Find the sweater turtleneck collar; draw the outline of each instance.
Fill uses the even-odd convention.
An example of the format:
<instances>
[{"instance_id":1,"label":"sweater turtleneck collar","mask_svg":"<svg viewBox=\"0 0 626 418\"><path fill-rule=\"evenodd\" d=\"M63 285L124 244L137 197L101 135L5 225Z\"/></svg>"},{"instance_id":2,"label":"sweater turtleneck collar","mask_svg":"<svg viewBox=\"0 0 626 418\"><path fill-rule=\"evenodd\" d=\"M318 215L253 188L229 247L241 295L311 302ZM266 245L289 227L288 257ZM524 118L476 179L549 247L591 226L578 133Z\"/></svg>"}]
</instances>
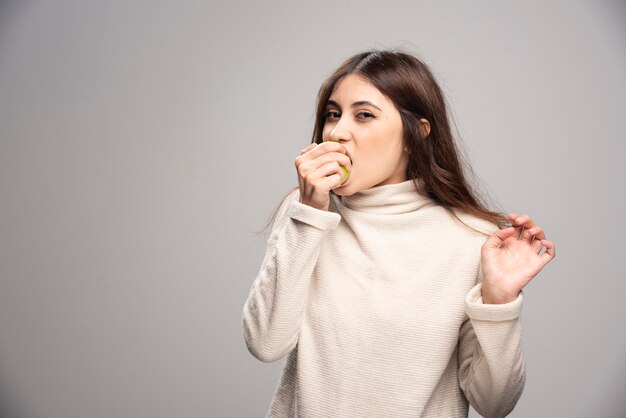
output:
<instances>
[{"instance_id":1,"label":"sweater turtleneck collar","mask_svg":"<svg viewBox=\"0 0 626 418\"><path fill-rule=\"evenodd\" d=\"M417 179L418 187L417 192L412 179L403 182L376 186L363 190L357 192L349 196L339 196L333 194L335 199L349 209L355 211L382 214L401 214L415 211L424 206L434 202L432 198L428 197L424 189L424 184L421 179Z\"/></svg>"}]
</instances>

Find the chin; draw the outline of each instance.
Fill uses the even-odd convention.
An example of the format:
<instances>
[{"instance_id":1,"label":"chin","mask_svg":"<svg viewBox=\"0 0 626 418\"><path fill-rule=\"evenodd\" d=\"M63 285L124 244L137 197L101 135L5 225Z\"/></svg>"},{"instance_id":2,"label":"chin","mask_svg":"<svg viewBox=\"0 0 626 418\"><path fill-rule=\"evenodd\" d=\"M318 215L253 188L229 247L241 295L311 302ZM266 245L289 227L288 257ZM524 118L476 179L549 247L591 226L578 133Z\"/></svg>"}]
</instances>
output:
<instances>
[{"instance_id":1,"label":"chin","mask_svg":"<svg viewBox=\"0 0 626 418\"><path fill-rule=\"evenodd\" d=\"M331 190L337 195L340 196L348 196L353 194L357 191L352 187L352 183L341 186Z\"/></svg>"}]
</instances>

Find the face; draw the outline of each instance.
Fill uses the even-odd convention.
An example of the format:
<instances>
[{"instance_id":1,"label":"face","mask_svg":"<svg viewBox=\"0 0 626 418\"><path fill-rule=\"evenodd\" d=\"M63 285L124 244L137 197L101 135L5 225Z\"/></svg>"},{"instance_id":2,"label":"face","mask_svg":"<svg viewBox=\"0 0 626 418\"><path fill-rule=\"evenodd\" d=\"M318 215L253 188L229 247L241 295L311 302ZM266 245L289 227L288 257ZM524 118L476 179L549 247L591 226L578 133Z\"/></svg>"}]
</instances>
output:
<instances>
[{"instance_id":1,"label":"face","mask_svg":"<svg viewBox=\"0 0 626 418\"><path fill-rule=\"evenodd\" d=\"M402 138L403 134L400 114L391 101L385 96L364 77L356 74L350 74L343 78L336 86L329 99L325 111L326 119L322 134L323 141L334 140L345 146L352 161L352 171L347 181L332 191L338 195L348 195L374 186L397 183L406 181L406 170L408 162L408 155L404 149Z\"/></svg>"}]
</instances>

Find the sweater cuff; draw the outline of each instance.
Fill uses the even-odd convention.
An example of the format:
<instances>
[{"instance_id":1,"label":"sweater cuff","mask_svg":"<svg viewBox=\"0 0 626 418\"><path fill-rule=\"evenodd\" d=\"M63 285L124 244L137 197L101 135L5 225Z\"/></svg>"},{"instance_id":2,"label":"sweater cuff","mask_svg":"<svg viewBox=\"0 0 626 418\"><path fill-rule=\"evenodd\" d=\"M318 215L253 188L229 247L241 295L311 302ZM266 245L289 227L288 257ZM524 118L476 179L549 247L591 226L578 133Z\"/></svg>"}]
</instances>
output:
<instances>
[{"instance_id":1,"label":"sweater cuff","mask_svg":"<svg viewBox=\"0 0 626 418\"><path fill-rule=\"evenodd\" d=\"M335 229L341 220L341 216L337 213L318 209L302 203L297 200L293 200L289 208L289 216L294 219L308 224L321 230Z\"/></svg>"},{"instance_id":2,"label":"sweater cuff","mask_svg":"<svg viewBox=\"0 0 626 418\"><path fill-rule=\"evenodd\" d=\"M520 316L523 302L523 293L521 290L516 299L510 302L502 304L484 304L482 298L482 282L474 286L467 295L465 300L468 317L475 320L494 321L504 321L516 319Z\"/></svg>"}]
</instances>

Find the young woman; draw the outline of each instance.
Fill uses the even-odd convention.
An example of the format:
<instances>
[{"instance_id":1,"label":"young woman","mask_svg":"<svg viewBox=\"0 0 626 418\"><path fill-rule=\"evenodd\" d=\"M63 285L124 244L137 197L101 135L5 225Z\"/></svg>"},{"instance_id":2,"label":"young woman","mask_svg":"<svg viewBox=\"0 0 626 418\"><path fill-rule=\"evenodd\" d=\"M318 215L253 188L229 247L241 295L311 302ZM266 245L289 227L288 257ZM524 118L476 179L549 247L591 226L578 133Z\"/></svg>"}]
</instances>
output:
<instances>
[{"instance_id":1,"label":"young woman","mask_svg":"<svg viewBox=\"0 0 626 418\"><path fill-rule=\"evenodd\" d=\"M385 50L363 52L350 57L325 81L320 89L312 144L294 158L299 186L286 196L275 215L262 266L245 303L242 320L245 342L250 352L261 361L272 362L288 356L267 417L467 417L469 403L484 417L502 417L513 411L525 384L525 369L521 345L522 288L555 256L555 246L528 215L512 213L507 216L489 210L481 203L466 181L450 128L443 94L428 67L412 54Z\"/></svg>"}]
</instances>

